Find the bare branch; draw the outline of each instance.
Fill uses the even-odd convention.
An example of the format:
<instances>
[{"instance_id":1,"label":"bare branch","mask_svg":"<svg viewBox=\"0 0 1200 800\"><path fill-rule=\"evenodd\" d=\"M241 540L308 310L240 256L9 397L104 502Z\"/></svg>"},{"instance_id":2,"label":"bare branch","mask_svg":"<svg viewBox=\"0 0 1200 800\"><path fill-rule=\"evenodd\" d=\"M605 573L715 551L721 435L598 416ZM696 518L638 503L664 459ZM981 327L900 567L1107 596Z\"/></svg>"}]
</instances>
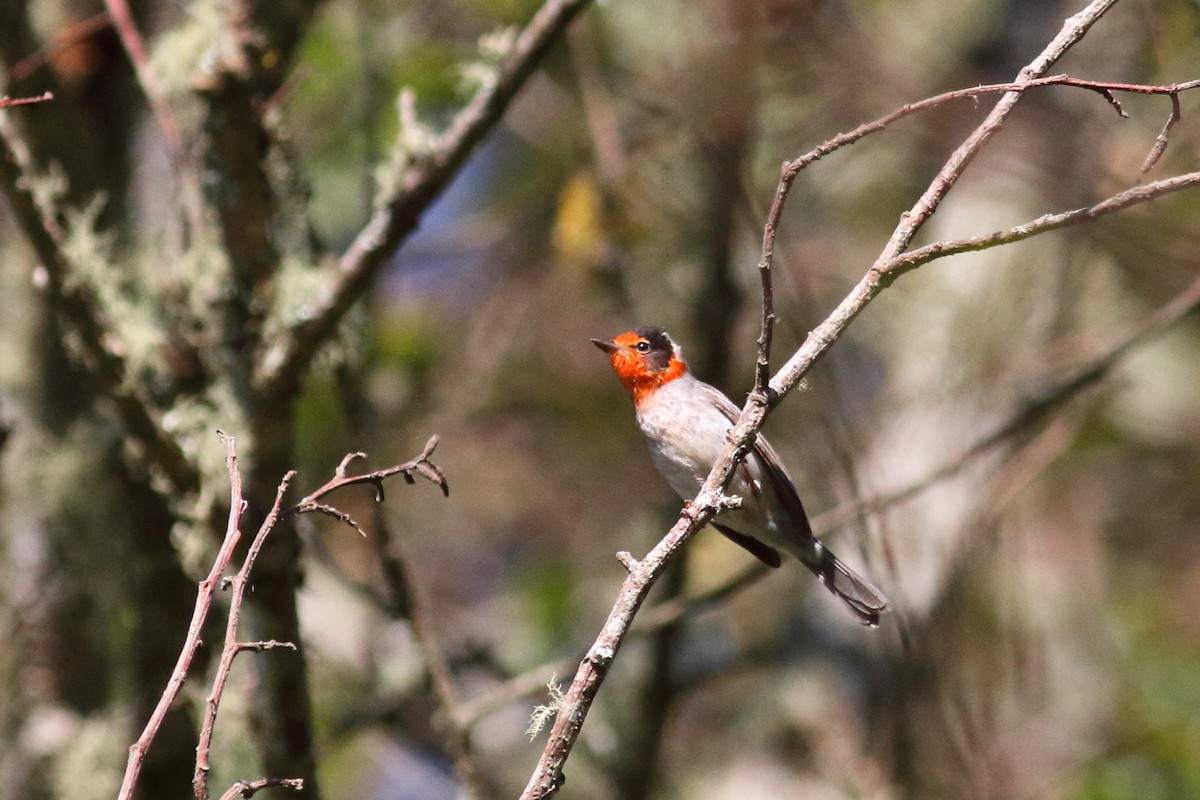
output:
<instances>
[{"instance_id":1,"label":"bare branch","mask_svg":"<svg viewBox=\"0 0 1200 800\"><path fill-rule=\"evenodd\" d=\"M7 96L0 96L0 109L19 106L36 104L53 100L54 96L52 92L46 91L41 96L14 98Z\"/></svg>"},{"instance_id":2,"label":"bare branch","mask_svg":"<svg viewBox=\"0 0 1200 800\"><path fill-rule=\"evenodd\" d=\"M1165 123L1163 128L1143 163L1140 169L1142 174L1148 173L1155 165L1165 151L1168 143L1168 136L1171 129L1181 119L1181 112L1179 98L1177 93L1170 94L1172 109Z\"/></svg>"},{"instance_id":3,"label":"bare branch","mask_svg":"<svg viewBox=\"0 0 1200 800\"><path fill-rule=\"evenodd\" d=\"M785 163L781 187L787 185L786 194L798 173L822 158L867 136L882 131L906 117L963 99L977 99L983 95L1019 93L1038 87L1062 86L1092 91L1102 96L1124 117L1128 117L1113 93L1120 92L1153 95L1165 95L1175 98L1182 92L1200 88L1200 80L1176 84L1152 85L1094 81L1075 78L1065 74L1060 74L998 84L990 84L954 90L907 104L884 116L837 135L795 159ZM779 216L774 208L769 218L778 224Z\"/></svg>"},{"instance_id":4,"label":"bare branch","mask_svg":"<svg viewBox=\"0 0 1200 800\"><path fill-rule=\"evenodd\" d=\"M218 431L226 450L226 460L230 481L230 508L225 536L209 573L199 584L196 602L186 638L175 667L161 698L137 742L130 749L130 753L118 800L130 800L133 796L147 750L157 734L166 714L178 695L201 641L200 636L219 583L240 538L239 524L245 505L242 499L241 480L237 465L236 444L234 437Z\"/></svg>"},{"instance_id":5,"label":"bare branch","mask_svg":"<svg viewBox=\"0 0 1200 800\"><path fill-rule=\"evenodd\" d=\"M449 488L443 472L429 460L440 439L434 434L428 441L420 455L406 463L356 476L346 476L346 469L349 463L356 458L365 457L364 453L351 453L344 458L335 472L335 477L282 514L284 519L298 514L313 511L329 513L362 532L348 515L319 503L321 498L342 487L360 484L371 484L375 489L377 502L384 501L383 480L393 475L401 474L409 484L414 483L414 474L425 478L441 488L444 496L449 496Z\"/></svg>"},{"instance_id":6,"label":"bare branch","mask_svg":"<svg viewBox=\"0 0 1200 800\"><path fill-rule=\"evenodd\" d=\"M288 511L295 514L312 513L320 513L331 517L351 527L365 538L367 534L351 515L332 506L317 502L308 502L299 504Z\"/></svg>"},{"instance_id":7,"label":"bare branch","mask_svg":"<svg viewBox=\"0 0 1200 800\"><path fill-rule=\"evenodd\" d=\"M277 647L289 647L295 651L295 644L274 642L255 643L247 647L238 642L237 633L241 609L251 570L266 538L280 518L280 508L283 496L295 471L286 474L278 487L272 508L262 523L248 551L238 572L230 583L232 589L223 649L207 700L196 753L193 787L197 800L208 800L209 751L219 705L235 656L244 649L262 650Z\"/></svg>"},{"instance_id":8,"label":"bare branch","mask_svg":"<svg viewBox=\"0 0 1200 800\"><path fill-rule=\"evenodd\" d=\"M261 653L269 650L282 649L297 651L297 646L291 642L273 640L266 641L244 642L235 643L235 647L238 652L252 652Z\"/></svg>"},{"instance_id":9,"label":"bare branch","mask_svg":"<svg viewBox=\"0 0 1200 800\"><path fill-rule=\"evenodd\" d=\"M982 250L1023 240L1039 234L1065 227L1091 221L1174 192L1200 185L1200 172L1193 172L1130 188L1093 205L1065 212L1044 215L1027 223L982 236L960 240L935 242L886 261L880 262L871 270L878 288L884 288L901 275L921 265L946 256Z\"/></svg>"},{"instance_id":10,"label":"bare branch","mask_svg":"<svg viewBox=\"0 0 1200 800\"><path fill-rule=\"evenodd\" d=\"M286 779L272 778L265 778L249 782L239 781L234 784L221 796L220 800L232 800L236 797L250 798L259 791L266 788L277 787L287 788L296 791L301 791L303 787L303 780L293 778Z\"/></svg>"},{"instance_id":11,"label":"bare branch","mask_svg":"<svg viewBox=\"0 0 1200 800\"><path fill-rule=\"evenodd\" d=\"M1056 382L1026 402L998 427L983 436L954 459L900 488L872 497L842 505L811 518L813 531L822 538L854 522L900 505L960 473L978 458L1016 437L1028 435L1066 404L1103 380L1132 352L1186 317L1200 311L1200 282L1198 278L1109 349L1073 370L1067 378ZM770 574L773 570L756 561L726 581L696 595L667 600L641 612L629 635L635 638L654 632L679 620L715 607ZM562 672L571 663L569 659L558 659L526 670L472 698L459 708L464 725L471 727L518 698L528 696L545 687L546 675ZM622 563L637 563L629 553L622 551L616 555Z\"/></svg>"},{"instance_id":12,"label":"bare branch","mask_svg":"<svg viewBox=\"0 0 1200 800\"><path fill-rule=\"evenodd\" d=\"M883 287L884 271L892 261L897 260L958 179L969 162L998 129L1021 95L1023 91L1006 92L989 115L950 157L918 202L901 216L901 221L873 266L854 289L822 324L813 330L771 382L772 388L781 396L791 391L812 366ZM1057 36L1038 57L1019 73L1017 83L1027 85L1034 81L1083 36L1092 26L1117 0L1094 0L1085 9L1067 20ZM1164 87L1148 87L1129 84L1102 84L1106 88L1119 88L1146 93L1171 94L1181 87L1194 88L1199 82ZM1098 84L1071 80L1093 90ZM1066 83L1065 77L1054 82Z\"/></svg>"},{"instance_id":13,"label":"bare branch","mask_svg":"<svg viewBox=\"0 0 1200 800\"><path fill-rule=\"evenodd\" d=\"M961 176L968 164L999 129L1022 95L1022 91L1011 91L1004 94L979 126L952 154L916 204L906 213L901 215L901 220L876 263L892 257L905 249ZM1016 83L1025 83L1041 76L1087 33L1093 24L1115 4L1116 0L1093 0L1086 8L1066 21L1058 34L1036 59L1019 72Z\"/></svg>"},{"instance_id":14,"label":"bare branch","mask_svg":"<svg viewBox=\"0 0 1200 800\"><path fill-rule=\"evenodd\" d=\"M237 641L237 633L241 609L251 570L267 536L283 516L280 510L282 499L294 472L289 472L279 484L273 506L260 527L236 576L222 578L241 536L239 526L245 506L234 438L218 430L225 447L230 486L230 510L225 537L208 575L199 585L197 600L185 642L167 687L138 741L132 746L118 800L130 800L133 796L146 754L167 712L177 697L200 644L200 635L217 589L230 587L232 591L223 648L206 704L196 756L193 786L197 800L208 799L209 754L218 709L233 661L239 653L283 649L297 650L294 643L273 640L246 642ZM370 475L336 479L309 497L314 498L349 483L381 481L382 477L415 468L416 462L426 462L436 446L437 437L432 437L420 456L408 464L379 471ZM298 790L302 785L299 779L270 779L248 783L240 782L222 797L249 796L266 786L286 786ZM343 474L348 458L337 470ZM287 513L299 513L297 505Z\"/></svg>"},{"instance_id":15,"label":"bare branch","mask_svg":"<svg viewBox=\"0 0 1200 800\"><path fill-rule=\"evenodd\" d=\"M490 129L497 123L515 96L574 17L583 9L589 0L547 0L517 38L510 53L436 141L421 161L406 168L399 191L375 214L340 259L329 288L314 297L314 308L308 319L288 332L281 345L268 352L260 365L257 382L270 397L299 382L319 348L330 339L348 310L363 296L400 243L415 227L421 214L440 193Z\"/></svg>"}]
</instances>

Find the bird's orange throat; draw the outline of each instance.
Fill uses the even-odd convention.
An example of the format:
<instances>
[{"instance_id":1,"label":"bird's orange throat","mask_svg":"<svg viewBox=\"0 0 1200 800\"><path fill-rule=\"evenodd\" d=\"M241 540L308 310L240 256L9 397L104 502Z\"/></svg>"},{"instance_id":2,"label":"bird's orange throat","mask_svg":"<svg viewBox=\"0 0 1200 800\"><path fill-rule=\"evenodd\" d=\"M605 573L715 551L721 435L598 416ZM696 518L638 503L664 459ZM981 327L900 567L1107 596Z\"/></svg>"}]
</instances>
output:
<instances>
[{"instance_id":1,"label":"bird's orange throat","mask_svg":"<svg viewBox=\"0 0 1200 800\"><path fill-rule=\"evenodd\" d=\"M613 368L619 379L630 395L636 407L640 406L653 392L662 386L681 377L687 373L687 364L673 354L665 370L654 372L647 370L641 360L630 356L623 352L614 352L610 357Z\"/></svg>"}]
</instances>

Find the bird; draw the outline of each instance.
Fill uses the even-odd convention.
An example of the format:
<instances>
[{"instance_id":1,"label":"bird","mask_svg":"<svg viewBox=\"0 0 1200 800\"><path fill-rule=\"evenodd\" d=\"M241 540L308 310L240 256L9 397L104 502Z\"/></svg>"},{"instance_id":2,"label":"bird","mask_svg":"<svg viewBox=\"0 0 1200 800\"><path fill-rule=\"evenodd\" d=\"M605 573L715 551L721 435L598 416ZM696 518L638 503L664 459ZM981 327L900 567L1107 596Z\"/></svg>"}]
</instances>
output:
<instances>
[{"instance_id":1,"label":"bird","mask_svg":"<svg viewBox=\"0 0 1200 800\"><path fill-rule=\"evenodd\" d=\"M654 465L674 491L687 501L695 497L725 447L740 410L719 390L692 375L679 347L662 327L640 327L611 338L589 340L607 354L617 376L633 400L637 425L647 442ZM737 466L726 491L741 498L740 507L721 510L711 524L716 530L772 568L781 567L781 551L798 559L866 625L877 628L881 615L889 610L889 603L879 590L840 560L814 536L798 493L775 450L760 433L743 461Z\"/></svg>"}]
</instances>

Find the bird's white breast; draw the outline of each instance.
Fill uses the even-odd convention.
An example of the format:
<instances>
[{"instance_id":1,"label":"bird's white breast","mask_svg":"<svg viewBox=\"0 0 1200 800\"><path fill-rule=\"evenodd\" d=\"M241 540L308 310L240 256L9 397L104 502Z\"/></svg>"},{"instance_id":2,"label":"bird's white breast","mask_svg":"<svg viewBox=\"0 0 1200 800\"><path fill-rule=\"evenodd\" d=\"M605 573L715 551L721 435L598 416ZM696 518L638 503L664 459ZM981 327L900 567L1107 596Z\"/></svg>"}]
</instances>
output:
<instances>
[{"instance_id":1,"label":"bird's white breast","mask_svg":"<svg viewBox=\"0 0 1200 800\"><path fill-rule=\"evenodd\" d=\"M684 499L693 498L727 443L727 436L732 426L727 417L715 405L696 379L687 374L659 388L642 402L637 410L637 424L647 440L653 461L673 489Z\"/></svg>"}]
</instances>

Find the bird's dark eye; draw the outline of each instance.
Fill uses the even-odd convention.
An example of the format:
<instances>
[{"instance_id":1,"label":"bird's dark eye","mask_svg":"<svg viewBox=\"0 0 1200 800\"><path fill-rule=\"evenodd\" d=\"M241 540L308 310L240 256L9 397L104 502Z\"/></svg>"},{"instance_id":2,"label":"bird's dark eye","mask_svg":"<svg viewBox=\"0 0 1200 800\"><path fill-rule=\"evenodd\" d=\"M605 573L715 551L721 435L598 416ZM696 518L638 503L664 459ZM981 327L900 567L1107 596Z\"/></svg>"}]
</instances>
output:
<instances>
[{"instance_id":1,"label":"bird's dark eye","mask_svg":"<svg viewBox=\"0 0 1200 800\"><path fill-rule=\"evenodd\" d=\"M650 346L649 342L643 340L636 343L635 348L638 352L642 353L646 353L650 350Z\"/></svg>"}]
</instances>

